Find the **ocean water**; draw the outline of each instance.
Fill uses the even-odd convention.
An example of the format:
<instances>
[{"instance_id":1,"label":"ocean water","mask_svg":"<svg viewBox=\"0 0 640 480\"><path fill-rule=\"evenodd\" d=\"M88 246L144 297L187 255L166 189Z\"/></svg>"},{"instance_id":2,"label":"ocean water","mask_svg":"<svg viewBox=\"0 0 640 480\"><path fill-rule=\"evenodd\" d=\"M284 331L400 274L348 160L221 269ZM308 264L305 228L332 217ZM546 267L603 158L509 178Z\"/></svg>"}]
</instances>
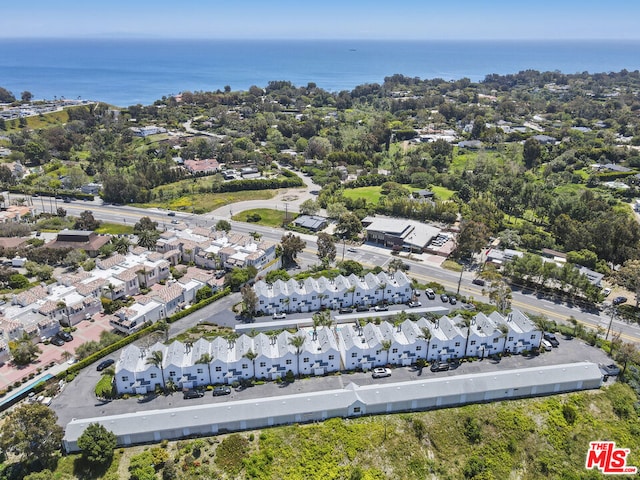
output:
<instances>
[{"instance_id":1,"label":"ocean water","mask_svg":"<svg viewBox=\"0 0 640 480\"><path fill-rule=\"evenodd\" d=\"M640 69L640 41L598 41L341 41L170 40L54 39L0 39L0 85L19 97L22 91L29 90L36 99L75 98L104 101L121 107L137 104L147 105L162 97L185 91L212 91L229 86L234 90L245 90L254 85L264 87L271 80L287 80L298 86L312 82L329 91L350 90L363 83L381 83L385 77L398 73L412 77L454 79L466 77L479 82L489 73L508 74L527 69L560 71L564 73L588 72L593 73Z\"/></svg>"}]
</instances>

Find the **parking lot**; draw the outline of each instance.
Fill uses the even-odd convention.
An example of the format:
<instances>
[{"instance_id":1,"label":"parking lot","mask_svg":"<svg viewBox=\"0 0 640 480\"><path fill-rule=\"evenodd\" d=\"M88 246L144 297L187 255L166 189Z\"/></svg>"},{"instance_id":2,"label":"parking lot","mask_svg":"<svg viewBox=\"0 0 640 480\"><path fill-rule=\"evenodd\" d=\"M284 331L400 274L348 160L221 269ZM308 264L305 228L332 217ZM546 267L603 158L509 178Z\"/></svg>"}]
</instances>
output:
<instances>
[{"instance_id":1,"label":"parking lot","mask_svg":"<svg viewBox=\"0 0 640 480\"><path fill-rule=\"evenodd\" d=\"M89 418L156 409L163 409L217 402L228 402L232 401L344 388L352 382L358 385L368 385L380 383L391 383L458 375L585 361L608 365L611 361L602 350L590 346L580 339L567 339L558 335L560 346L537 356L526 357L518 355L507 356L497 360L485 358L462 363L447 371L433 372L427 367L421 370L411 367L393 367L391 376L384 378L373 378L370 372L337 373L321 377L313 377L297 380L291 384L270 382L243 389L232 389L230 394L222 396L213 396L212 391L207 391L203 397L185 399L181 392L166 395L148 396L141 400L135 397L104 402L96 399L93 390L101 374L93 369L86 369L54 399L51 405L59 417L58 423L64 427L72 418Z\"/></svg>"}]
</instances>

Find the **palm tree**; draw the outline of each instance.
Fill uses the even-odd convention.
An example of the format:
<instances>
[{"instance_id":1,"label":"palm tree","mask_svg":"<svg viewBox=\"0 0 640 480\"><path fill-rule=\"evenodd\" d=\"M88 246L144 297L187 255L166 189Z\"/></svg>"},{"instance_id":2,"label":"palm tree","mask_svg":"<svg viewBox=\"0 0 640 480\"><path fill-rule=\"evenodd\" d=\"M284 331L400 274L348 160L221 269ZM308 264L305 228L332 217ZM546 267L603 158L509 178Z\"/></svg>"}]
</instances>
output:
<instances>
[{"instance_id":1,"label":"palm tree","mask_svg":"<svg viewBox=\"0 0 640 480\"><path fill-rule=\"evenodd\" d=\"M166 387L164 376L163 365L163 352L160 350L153 350L150 354L146 361L146 364L151 365L159 369L161 374L162 385L164 391Z\"/></svg>"},{"instance_id":2,"label":"palm tree","mask_svg":"<svg viewBox=\"0 0 640 480\"><path fill-rule=\"evenodd\" d=\"M509 332L509 328L508 326L504 324L500 324L497 328L501 333L499 337L500 338L504 338L502 352L504 352L506 346L507 336Z\"/></svg>"},{"instance_id":3,"label":"palm tree","mask_svg":"<svg viewBox=\"0 0 640 480\"><path fill-rule=\"evenodd\" d=\"M131 244L127 237L118 237L114 239L113 238L112 242L115 251L120 254L125 255L128 253Z\"/></svg>"},{"instance_id":4,"label":"palm tree","mask_svg":"<svg viewBox=\"0 0 640 480\"><path fill-rule=\"evenodd\" d=\"M158 238L158 232L150 230L142 230L138 235L138 245L147 249L150 250L154 249Z\"/></svg>"},{"instance_id":5,"label":"palm tree","mask_svg":"<svg viewBox=\"0 0 640 480\"><path fill-rule=\"evenodd\" d=\"M387 284L385 283L380 284L380 286L382 290L382 299L381 303L383 303L384 305L385 299L385 291Z\"/></svg>"},{"instance_id":6,"label":"palm tree","mask_svg":"<svg viewBox=\"0 0 640 480\"><path fill-rule=\"evenodd\" d=\"M254 379L256 378L255 367L255 360L258 355L255 351L254 353L250 348L243 356L251 361L253 366L252 375Z\"/></svg>"},{"instance_id":7,"label":"palm tree","mask_svg":"<svg viewBox=\"0 0 640 480\"><path fill-rule=\"evenodd\" d=\"M237 333L233 332L227 334L225 338L227 339L228 343L228 348L231 349L234 347L236 341L239 336Z\"/></svg>"},{"instance_id":8,"label":"palm tree","mask_svg":"<svg viewBox=\"0 0 640 480\"><path fill-rule=\"evenodd\" d=\"M461 321L457 326L459 327L463 327L467 328L466 342L465 343L464 356L466 359L467 355L467 351L468 345L471 329L471 319L463 317Z\"/></svg>"},{"instance_id":9,"label":"palm tree","mask_svg":"<svg viewBox=\"0 0 640 480\"><path fill-rule=\"evenodd\" d=\"M418 336L418 338L426 341L427 343L425 355L425 359L428 363L428 355L429 351L430 341L432 337L432 334L430 329L426 327L420 327L420 333Z\"/></svg>"},{"instance_id":10,"label":"palm tree","mask_svg":"<svg viewBox=\"0 0 640 480\"><path fill-rule=\"evenodd\" d=\"M302 351L302 348L305 342L305 338L301 335L296 335L289 338L288 343L296 349L297 363L298 374L298 378L300 378L300 374L299 357Z\"/></svg>"},{"instance_id":11,"label":"palm tree","mask_svg":"<svg viewBox=\"0 0 640 480\"><path fill-rule=\"evenodd\" d=\"M211 354L207 353L203 353L200 357L196 362L196 364L206 364L208 369L209 379L208 385L212 384L211 367L211 362L212 362L214 358Z\"/></svg>"},{"instance_id":12,"label":"palm tree","mask_svg":"<svg viewBox=\"0 0 640 480\"><path fill-rule=\"evenodd\" d=\"M387 357L385 364L385 365L389 363L389 351L391 347L392 343L391 340L382 340L381 343L381 350L386 351L387 353L386 357Z\"/></svg>"},{"instance_id":13,"label":"palm tree","mask_svg":"<svg viewBox=\"0 0 640 480\"><path fill-rule=\"evenodd\" d=\"M355 285L351 287L347 290L347 292L352 294L352 298L351 305L352 307L354 304L354 298L356 287Z\"/></svg>"}]
</instances>

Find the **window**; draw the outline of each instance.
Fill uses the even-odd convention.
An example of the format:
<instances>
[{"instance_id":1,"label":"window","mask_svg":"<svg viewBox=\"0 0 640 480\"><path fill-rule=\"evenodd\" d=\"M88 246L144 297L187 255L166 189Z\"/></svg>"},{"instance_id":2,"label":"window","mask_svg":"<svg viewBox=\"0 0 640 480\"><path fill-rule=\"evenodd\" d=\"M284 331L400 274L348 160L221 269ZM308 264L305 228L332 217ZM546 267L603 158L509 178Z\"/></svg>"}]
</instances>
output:
<instances>
[{"instance_id":1,"label":"window","mask_svg":"<svg viewBox=\"0 0 640 480\"><path fill-rule=\"evenodd\" d=\"M292 361L289 359L286 360L286 365L291 365Z\"/></svg>"},{"instance_id":2,"label":"window","mask_svg":"<svg viewBox=\"0 0 640 480\"><path fill-rule=\"evenodd\" d=\"M529 337L533 340L537 339L536 338L536 335L534 334Z\"/></svg>"},{"instance_id":3,"label":"window","mask_svg":"<svg viewBox=\"0 0 640 480\"><path fill-rule=\"evenodd\" d=\"M303 363L309 363L309 359L308 357L304 357L303 359Z\"/></svg>"},{"instance_id":4,"label":"window","mask_svg":"<svg viewBox=\"0 0 640 480\"><path fill-rule=\"evenodd\" d=\"M357 353L355 352L351 354L352 359L353 358L356 358L357 357Z\"/></svg>"},{"instance_id":5,"label":"window","mask_svg":"<svg viewBox=\"0 0 640 480\"><path fill-rule=\"evenodd\" d=\"M246 369L248 368L248 364L242 364L242 369Z\"/></svg>"},{"instance_id":6,"label":"window","mask_svg":"<svg viewBox=\"0 0 640 480\"><path fill-rule=\"evenodd\" d=\"M421 346L417 346L416 349L416 351L420 351L421 350Z\"/></svg>"},{"instance_id":7,"label":"window","mask_svg":"<svg viewBox=\"0 0 640 480\"><path fill-rule=\"evenodd\" d=\"M127 382L129 381L128 376L122 376L121 378L123 382Z\"/></svg>"},{"instance_id":8,"label":"window","mask_svg":"<svg viewBox=\"0 0 640 480\"><path fill-rule=\"evenodd\" d=\"M512 336L508 337L508 341L510 341L510 342L514 340L514 338L515 337ZM532 336L533 339L535 336Z\"/></svg>"},{"instance_id":9,"label":"window","mask_svg":"<svg viewBox=\"0 0 640 480\"><path fill-rule=\"evenodd\" d=\"M353 413L360 413L361 409L360 407L354 407L353 411L355 412Z\"/></svg>"},{"instance_id":10,"label":"window","mask_svg":"<svg viewBox=\"0 0 640 480\"><path fill-rule=\"evenodd\" d=\"M431 348L433 349L431 350L435 350L439 347L438 346L437 344L432 344Z\"/></svg>"},{"instance_id":11,"label":"window","mask_svg":"<svg viewBox=\"0 0 640 480\"><path fill-rule=\"evenodd\" d=\"M312 296L312 300L316 300L316 296Z\"/></svg>"},{"instance_id":12,"label":"window","mask_svg":"<svg viewBox=\"0 0 640 480\"><path fill-rule=\"evenodd\" d=\"M260 362L260 367L266 367L266 362Z\"/></svg>"},{"instance_id":13,"label":"window","mask_svg":"<svg viewBox=\"0 0 640 480\"><path fill-rule=\"evenodd\" d=\"M493 343L498 343L499 339L500 338L494 338L493 341Z\"/></svg>"},{"instance_id":14,"label":"window","mask_svg":"<svg viewBox=\"0 0 640 480\"><path fill-rule=\"evenodd\" d=\"M328 358L330 360L334 360L334 355L329 355Z\"/></svg>"},{"instance_id":15,"label":"window","mask_svg":"<svg viewBox=\"0 0 640 480\"><path fill-rule=\"evenodd\" d=\"M475 339L474 341L473 339L470 343L470 345L475 345L476 343Z\"/></svg>"},{"instance_id":16,"label":"window","mask_svg":"<svg viewBox=\"0 0 640 480\"><path fill-rule=\"evenodd\" d=\"M347 298L348 294L349 293L344 293L343 296L345 298Z\"/></svg>"},{"instance_id":17,"label":"window","mask_svg":"<svg viewBox=\"0 0 640 480\"><path fill-rule=\"evenodd\" d=\"M387 293L391 293L391 290L389 289L388 288Z\"/></svg>"},{"instance_id":18,"label":"window","mask_svg":"<svg viewBox=\"0 0 640 480\"><path fill-rule=\"evenodd\" d=\"M460 342L455 342L455 347L459 347L460 346Z\"/></svg>"},{"instance_id":19,"label":"window","mask_svg":"<svg viewBox=\"0 0 640 480\"><path fill-rule=\"evenodd\" d=\"M376 356L378 356L380 354L380 350L376 351Z\"/></svg>"},{"instance_id":20,"label":"window","mask_svg":"<svg viewBox=\"0 0 640 480\"><path fill-rule=\"evenodd\" d=\"M151 373L150 376L150 378L154 379L157 378L157 374L155 373Z\"/></svg>"},{"instance_id":21,"label":"window","mask_svg":"<svg viewBox=\"0 0 640 480\"><path fill-rule=\"evenodd\" d=\"M169 374L169 376L174 377L176 376L176 372L174 371L170 371Z\"/></svg>"},{"instance_id":22,"label":"window","mask_svg":"<svg viewBox=\"0 0 640 480\"><path fill-rule=\"evenodd\" d=\"M203 369L199 368L198 367L197 372L198 374L202 374L203 373Z\"/></svg>"},{"instance_id":23,"label":"window","mask_svg":"<svg viewBox=\"0 0 640 480\"><path fill-rule=\"evenodd\" d=\"M260 300L260 305L263 305L264 303L264 301L262 300Z\"/></svg>"},{"instance_id":24,"label":"window","mask_svg":"<svg viewBox=\"0 0 640 480\"><path fill-rule=\"evenodd\" d=\"M398 351L397 347L396 349L395 347L393 350L392 348L392 353L397 353Z\"/></svg>"},{"instance_id":25,"label":"window","mask_svg":"<svg viewBox=\"0 0 640 480\"><path fill-rule=\"evenodd\" d=\"M297 298L293 298L293 302L297 302Z\"/></svg>"},{"instance_id":26,"label":"window","mask_svg":"<svg viewBox=\"0 0 640 480\"><path fill-rule=\"evenodd\" d=\"M221 366L216 366L215 369L216 372L221 372L222 369Z\"/></svg>"}]
</instances>

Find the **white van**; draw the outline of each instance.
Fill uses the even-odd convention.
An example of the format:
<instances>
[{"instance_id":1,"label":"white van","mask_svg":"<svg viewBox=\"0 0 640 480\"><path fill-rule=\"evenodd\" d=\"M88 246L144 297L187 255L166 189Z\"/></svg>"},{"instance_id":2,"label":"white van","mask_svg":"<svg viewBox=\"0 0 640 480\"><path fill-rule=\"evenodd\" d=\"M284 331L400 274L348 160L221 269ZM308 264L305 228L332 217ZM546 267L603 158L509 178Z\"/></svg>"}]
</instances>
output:
<instances>
[{"instance_id":1,"label":"white van","mask_svg":"<svg viewBox=\"0 0 640 480\"><path fill-rule=\"evenodd\" d=\"M551 344L548 340L544 339L543 339L540 346L542 350L549 351L553 350L552 349L552 345Z\"/></svg>"}]
</instances>

